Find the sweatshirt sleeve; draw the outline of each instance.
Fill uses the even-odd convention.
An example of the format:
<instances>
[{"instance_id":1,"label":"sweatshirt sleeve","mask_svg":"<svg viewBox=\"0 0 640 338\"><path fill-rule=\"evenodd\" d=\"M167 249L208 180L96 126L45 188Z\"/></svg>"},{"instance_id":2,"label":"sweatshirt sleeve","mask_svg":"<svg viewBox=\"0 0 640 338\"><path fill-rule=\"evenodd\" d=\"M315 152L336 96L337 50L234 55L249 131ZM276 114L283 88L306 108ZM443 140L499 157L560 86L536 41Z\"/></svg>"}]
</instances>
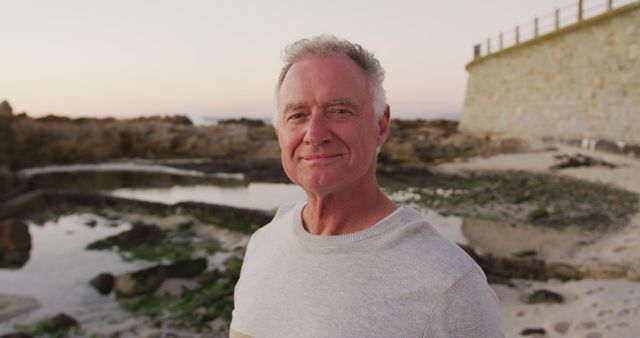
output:
<instances>
[{"instance_id":1,"label":"sweatshirt sleeve","mask_svg":"<svg viewBox=\"0 0 640 338\"><path fill-rule=\"evenodd\" d=\"M504 337L501 315L498 299L487 283L484 274L477 269L473 269L458 280L442 295L436 307L427 320L423 337L428 338L476 337L481 338L489 338Z\"/></svg>"}]
</instances>

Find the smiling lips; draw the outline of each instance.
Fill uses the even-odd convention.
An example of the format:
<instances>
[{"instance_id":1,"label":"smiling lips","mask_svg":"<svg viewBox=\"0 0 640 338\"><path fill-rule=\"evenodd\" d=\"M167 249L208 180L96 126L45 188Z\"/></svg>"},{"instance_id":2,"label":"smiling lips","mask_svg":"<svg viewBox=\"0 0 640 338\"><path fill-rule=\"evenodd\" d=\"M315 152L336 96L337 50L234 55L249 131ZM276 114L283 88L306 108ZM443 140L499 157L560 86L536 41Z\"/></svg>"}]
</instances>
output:
<instances>
[{"instance_id":1,"label":"smiling lips","mask_svg":"<svg viewBox=\"0 0 640 338\"><path fill-rule=\"evenodd\" d=\"M301 156L300 158L304 160L323 160L330 159L342 156L344 154L315 154L311 155Z\"/></svg>"}]
</instances>

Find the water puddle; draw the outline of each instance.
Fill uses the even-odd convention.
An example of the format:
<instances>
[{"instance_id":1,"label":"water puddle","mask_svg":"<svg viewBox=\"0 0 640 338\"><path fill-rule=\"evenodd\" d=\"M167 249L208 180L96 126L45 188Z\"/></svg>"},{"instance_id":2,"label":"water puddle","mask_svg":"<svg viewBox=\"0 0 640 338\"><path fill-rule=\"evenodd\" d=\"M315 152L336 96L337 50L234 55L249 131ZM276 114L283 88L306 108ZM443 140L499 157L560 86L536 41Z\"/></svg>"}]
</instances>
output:
<instances>
[{"instance_id":1,"label":"water puddle","mask_svg":"<svg viewBox=\"0 0 640 338\"><path fill-rule=\"evenodd\" d=\"M149 262L124 262L117 253L85 250L86 245L96 240L130 229L130 225L124 222L116 223L98 216L89 214L73 214L60 217L56 220L49 221L40 226L27 221L32 243L30 258L23 267L16 270L0 269L0 293L34 297L42 306L35 311L0 324L0 331L12 331L14 324L32 322L43 317L64 311L83 322L119 320L125 318L128 314L120 309L113 296L102 296L89 284L89 280L101 272L121 273L142 268L154 264ZM85 224L95 222L95 226L91 227Z\"/></svg>"},{"instance_id":2,"label":"water puddle","mask_svg":"<svg viewBox=\"0 0 640 338\"><path fill-rule=\"evenodd\" d=\"M244 175L239 173L205 173L200 171L180 169L161 164L157 164L147 161L139 160L141 161L113 162L93 164L82 164L47 166L24 169L20 171L20 174L30 177L44 175L64 173L97 172L125 172L152 173L172 175L202 177L243 180ZM167 164L176 163L183 163L178 161L166 161ZM186 163L199 163L191 161Z\"/></svg>"},{"instance_id":3,"label":"water puddle","mask_svg":"<svg viewBox=\"0 0 640 338\"><path fill-rule=\"evenodd\" d=\"M169 204L189 201L223 205L235 207L268 210L275 209L281 205L306 199L305 191L293 184L257 182L248 182L242 179L242 174L225 173L213 174L206 176L202 173L190 175L184 172L180 173L172 169L164 171L152 166L137 164L99 164L95 165L60 166L29 169L30 183L34 188L65 189L100 192L119 197ZM145 167L149 170L135 171Z\"/></svg>"},{"instance_id":4,"label":"water puddle","mask_svg":"<svg viewBox=\"0 0 640 338\"><path fill-rule=\"evenodd\" d=\"M269 183L250 183L246 186L227 187L210 185L204 186L175 186L167 188L123 188L105 192L111 195L119 197L171 204L188 201L209 203L244 208L268 210L274 209L286 203L294 202L307 199L304 191L298 186L291 184Z\"/></svg>"}]
</instances>

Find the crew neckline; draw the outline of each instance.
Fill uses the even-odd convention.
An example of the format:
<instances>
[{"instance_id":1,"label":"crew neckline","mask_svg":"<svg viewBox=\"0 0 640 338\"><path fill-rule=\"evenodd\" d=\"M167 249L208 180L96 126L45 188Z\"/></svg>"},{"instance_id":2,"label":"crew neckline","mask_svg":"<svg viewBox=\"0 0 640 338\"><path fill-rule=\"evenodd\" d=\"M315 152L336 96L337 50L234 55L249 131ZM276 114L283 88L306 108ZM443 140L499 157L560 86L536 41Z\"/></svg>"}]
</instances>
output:
<instances>
[{"instance_id":1,"label":"crew neckline","mask_svg":"<svg viewBox=\"0 0 640 338\"><path fill-rule=\"evenodd\" d=\"M406 210L406 207L401 205L380 221L368 228L353 233L338 235L315 235L308 232L304 227L302 219L302 209L306 206L306 202L300 202L292 212L293 222L294 227L293 234L295 239L307 245L319 247L332 247L346 245L371 238L386 232L396 226L402 220L402 211Z\"/></svg>"}]
</instances>

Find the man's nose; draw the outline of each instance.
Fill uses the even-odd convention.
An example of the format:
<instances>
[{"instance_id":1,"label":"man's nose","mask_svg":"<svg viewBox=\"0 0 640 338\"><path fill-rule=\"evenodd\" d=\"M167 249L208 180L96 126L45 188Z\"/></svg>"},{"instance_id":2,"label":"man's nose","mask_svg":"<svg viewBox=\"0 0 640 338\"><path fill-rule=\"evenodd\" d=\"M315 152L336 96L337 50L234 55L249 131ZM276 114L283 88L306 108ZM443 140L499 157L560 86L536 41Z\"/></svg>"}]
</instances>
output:
<instances>
[{"instance_id":1,"label":"man's nose","mask_svg":"<svg viewBox=\"0 0 640 338\"><path fill-rule=\"evenodd\" d=\"M311 145L318 145L326 143L330 141L332 137L332 133L328 122L325 116L318 114L314 114L309 121L304 140L305 143Z\"/></svg>"}]
</instances>

